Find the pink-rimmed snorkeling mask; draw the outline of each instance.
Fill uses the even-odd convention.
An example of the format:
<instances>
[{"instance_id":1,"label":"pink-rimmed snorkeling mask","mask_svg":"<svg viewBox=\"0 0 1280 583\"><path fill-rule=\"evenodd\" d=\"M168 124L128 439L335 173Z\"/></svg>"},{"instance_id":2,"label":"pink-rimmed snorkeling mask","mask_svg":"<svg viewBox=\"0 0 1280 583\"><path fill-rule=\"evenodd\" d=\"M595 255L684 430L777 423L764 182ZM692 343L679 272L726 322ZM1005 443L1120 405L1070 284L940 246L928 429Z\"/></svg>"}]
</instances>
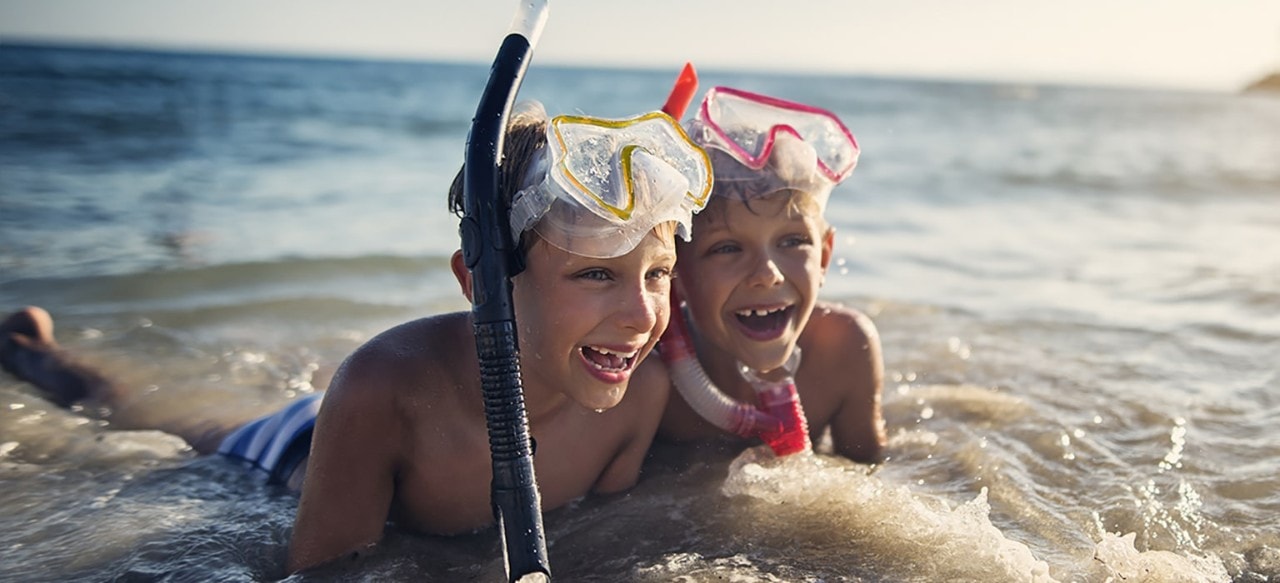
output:
<instances>
[{"instance_id":1,"label":"pink-rimmed snorkeling mask","mask_svg":"<svg viewBox=\"0 0 1280 583\"><path fill-rule=\"evenodd\" d=\"M834 113L821 108L727 87L713 87L708 91L688 128L691 139L709 152L715 176L717 194L731 193L744 198L763 196L784 189L800 190L813 194L823 210L831 189L850 175L856 165L860 151L856 139Z\"/></svg>"}]
</instances>

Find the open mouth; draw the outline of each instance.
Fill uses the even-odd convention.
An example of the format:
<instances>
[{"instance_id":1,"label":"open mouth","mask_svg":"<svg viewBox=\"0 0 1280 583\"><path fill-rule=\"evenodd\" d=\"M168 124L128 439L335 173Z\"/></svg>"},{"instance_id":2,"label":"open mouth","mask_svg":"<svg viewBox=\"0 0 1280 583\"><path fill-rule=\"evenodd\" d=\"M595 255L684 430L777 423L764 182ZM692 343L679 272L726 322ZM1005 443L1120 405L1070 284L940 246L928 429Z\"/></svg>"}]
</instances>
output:
<instances>
[{"instance_id":1,"label":"open mouth","mask_svg":"<svg viewBox=\"0 0 1280 583\"><path fill-rule=\"evenodd\" d=\"M748 336L758 340L769 340L777 337L782 334L789 322L794 310L794 306L786 306L777 308L765 309L748 309L736 311L735 316Z\"/></svg>"},{"instance_id":2,"label":"open mouth","mask_svg":"<svg viewBox=\"0 0 1280 583\"><path fill-rule=\"evenodd\" d=\"M580 351L584 360L596 370L608 374L614 374L623 373L630 370L634 367L639 351L635 350L628 353L621 352L598 346L583 346Z\"/></svg>"}]
</instances>

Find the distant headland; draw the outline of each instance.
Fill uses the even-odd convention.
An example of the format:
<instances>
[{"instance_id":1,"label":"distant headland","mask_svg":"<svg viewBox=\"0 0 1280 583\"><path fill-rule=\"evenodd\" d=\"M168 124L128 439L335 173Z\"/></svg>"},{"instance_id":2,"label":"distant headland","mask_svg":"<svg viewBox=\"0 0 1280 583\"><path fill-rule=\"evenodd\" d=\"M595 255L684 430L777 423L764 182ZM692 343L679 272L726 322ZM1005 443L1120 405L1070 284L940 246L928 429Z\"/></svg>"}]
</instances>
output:
<instances>
[{"instance_id":1,"label":"distant headland","mask_svg":"<svg viewBox=\"0 0 1280 583\"><path fill-rule=\"evenodd\" d=\"M1263 92L1272 93L1280 93L1280 72L1274 72L1250 84L1243 89L1245 93Z\"/></svg>"}]
</instances>

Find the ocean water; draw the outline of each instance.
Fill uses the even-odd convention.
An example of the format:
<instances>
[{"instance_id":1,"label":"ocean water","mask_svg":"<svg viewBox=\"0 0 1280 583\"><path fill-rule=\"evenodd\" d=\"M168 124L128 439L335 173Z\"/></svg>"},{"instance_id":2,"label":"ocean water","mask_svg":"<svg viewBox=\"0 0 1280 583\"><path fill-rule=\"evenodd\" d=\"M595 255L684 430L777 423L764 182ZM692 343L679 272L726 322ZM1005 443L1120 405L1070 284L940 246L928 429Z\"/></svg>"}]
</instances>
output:
<instances>
[{"instance_id":1,"label":"ocean water","mask_svg":"<svg viewBox=\"0 0 1280 583\"><path fill-rule=\"evenodd\" d=\"M854 77L811 77L702 71L702 88L724 83L822 105L839 113L864 146L859 169L833 194L828 214L837 229L837 255L823 297L870 313L882 333L887 374L884 405L890 437L887 462L868 467L826 455L780 461L725 448L656 446L638 486L624 495L586 498L545 515L553 572L563 581L1280 581L1280 232L1280 99L1229 94ZM324 386L330 370L364 340L398 321L466 307L446 264L458 238L444 201L488 67L472 64L284 59L0 45L0 311L38 303L55 315L58 341L167 406L212 409L233 402L269 407ZM173 435L114 429L82 411L55 408L22 382L0 373L0 581L278 581L297 499L222 459L196 457ZM289 581L497 581L504 567L493 530L453 539L392 532L374 555ZM677 72L554 68L535 59L520 96L542 100L552 113L632 114L659 106Z\"/></svg>"}]
</instances>

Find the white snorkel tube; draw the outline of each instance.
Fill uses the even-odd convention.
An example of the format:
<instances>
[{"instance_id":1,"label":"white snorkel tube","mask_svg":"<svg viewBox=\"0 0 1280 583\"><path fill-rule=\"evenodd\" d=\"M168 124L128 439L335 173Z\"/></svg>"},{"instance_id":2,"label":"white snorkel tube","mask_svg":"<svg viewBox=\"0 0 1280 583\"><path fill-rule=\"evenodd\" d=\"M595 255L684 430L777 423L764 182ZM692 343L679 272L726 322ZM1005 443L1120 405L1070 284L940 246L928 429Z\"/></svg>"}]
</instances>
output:
<instances>
[{"instance_id":1,"label":"white snorkel tube","mask_svg":"<svg viewBox=\"0 0 1280 583\"><path fill-rule=\"evenodd\" d=\"M671 289L671 315L667 330L661 339L660 348L661 357L668 367L677 390L694 411L718 428L742 437L752 437L763 432L776 432L782 429L783 423L769 414L750 405L731 398L710 380L698 359L684 316L678 291Z\"/></svg>"}]
</instances>

